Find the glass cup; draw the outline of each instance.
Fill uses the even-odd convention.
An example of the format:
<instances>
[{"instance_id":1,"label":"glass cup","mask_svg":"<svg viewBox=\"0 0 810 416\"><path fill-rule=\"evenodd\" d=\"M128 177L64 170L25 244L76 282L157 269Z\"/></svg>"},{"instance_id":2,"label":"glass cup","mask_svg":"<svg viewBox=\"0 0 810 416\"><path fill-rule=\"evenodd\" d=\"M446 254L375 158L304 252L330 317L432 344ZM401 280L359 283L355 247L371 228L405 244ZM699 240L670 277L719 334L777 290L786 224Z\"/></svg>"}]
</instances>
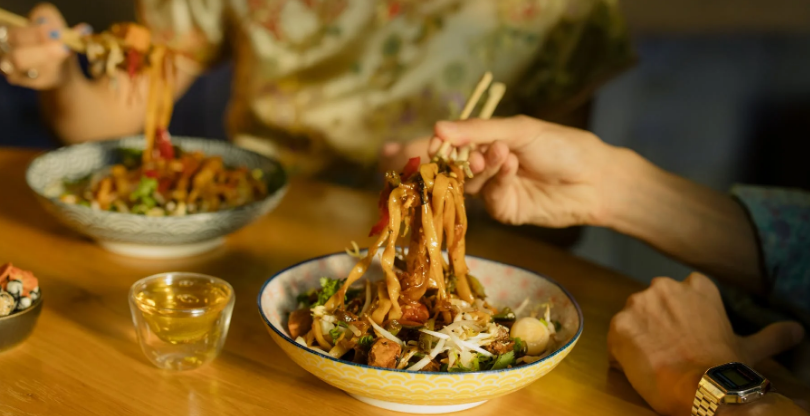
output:
<instances>
[{"instance_id":1,"label":"glass cup","mask_svg":"<svg viewBox=\"0 0 810 416\"><path fill-rule=\"evenodd\" d=\"M154 275L137 281L130 289L129 300L133 320L141 347L148 359L159 368L174 370L188 370L197 368L213 360L220 352L226 339L235 300L234 291L230 284L223 280L215 277L193 273L172 272Z\"/></svg>"}]
</instances>

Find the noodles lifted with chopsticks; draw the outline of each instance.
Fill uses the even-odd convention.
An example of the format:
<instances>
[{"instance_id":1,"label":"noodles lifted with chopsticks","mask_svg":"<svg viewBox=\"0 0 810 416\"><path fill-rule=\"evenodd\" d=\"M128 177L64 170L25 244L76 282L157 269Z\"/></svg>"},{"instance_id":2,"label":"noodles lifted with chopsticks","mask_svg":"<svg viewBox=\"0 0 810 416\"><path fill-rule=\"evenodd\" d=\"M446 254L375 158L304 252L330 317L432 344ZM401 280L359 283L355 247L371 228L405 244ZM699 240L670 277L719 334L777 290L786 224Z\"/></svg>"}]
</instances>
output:
<instances>
[{"instance_id":1,"label":"noodles lifted with chopsticks","mask_svg":"<svg viewBox=\"0 0 810 416\"><path fill-rule=\"evenodd\" d=\"M96 209L153 216L181 216L238 207L263 198L269 193L261 171L226 167L219 156L208 157L199 152L185 152L172 145L168 130L173 110L177 55L165 46L153 43L151 34L147 28L134 24L115 24L110 30L86 37L86 51L92 74L97 77L106 75L116 87L118 70L122 68L133 81L144 75L149 81L144 130L144 150L121 149L123 162L77 181L65 181L60 184L60 200L65 203L85 205Z\"/></svg>"},{"instance_id":2,"label":"noodles lifted with chopsticks","mask_svg":"<svg viewBox=\"0 0 810 416\"><path fill-rule=\"evenodd\" d=\"M497 309L487 302L485 292L479 281L470 274L465 261L467 222L464 194L464 174L462 166L441 161L421 165L418 157L410 160L401 173L389 172L379 202L380 220L370 231L377 238L364 257L359 260L344 280L321 278L321 289L301 294L298 299L300 308L289 315L288 328L291 336L300 344L331 356L377 367L403 369L413 371L474 371L505 368L535 361L554 348L559 323L551 321L550 315L539 319L536 312L520 320L509 308ZM377 282L365 281L361 289L357 284L369 269L379 250L383 279ZM449 262L443 257L442 246L447 249ZM398 245L407 246L407 252L398 251Z\"/></svg>"}]
</instances>

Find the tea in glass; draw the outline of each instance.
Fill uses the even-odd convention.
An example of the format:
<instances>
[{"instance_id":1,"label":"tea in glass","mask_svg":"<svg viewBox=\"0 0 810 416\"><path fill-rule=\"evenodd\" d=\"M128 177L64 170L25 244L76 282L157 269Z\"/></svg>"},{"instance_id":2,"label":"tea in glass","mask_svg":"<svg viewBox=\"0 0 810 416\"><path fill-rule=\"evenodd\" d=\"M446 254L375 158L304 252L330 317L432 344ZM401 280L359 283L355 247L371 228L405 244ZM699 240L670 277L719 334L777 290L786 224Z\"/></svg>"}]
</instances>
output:
<instances>
[{"instance_id":1,"label":"tea in glass","mask_svg":"<svg viewBox=\"0 0 810 416\"><path fill-rule=\"evenodd\" d=\"M225 281L214 277L191 273L166 273L145 278L135 283L130 290L130 305L133 319L141 346L147 357L158 367L173 370L186 370L196 368L214 359L220 352L226 338L235 298L232 287Z\"/></svg>"}]
</instances>

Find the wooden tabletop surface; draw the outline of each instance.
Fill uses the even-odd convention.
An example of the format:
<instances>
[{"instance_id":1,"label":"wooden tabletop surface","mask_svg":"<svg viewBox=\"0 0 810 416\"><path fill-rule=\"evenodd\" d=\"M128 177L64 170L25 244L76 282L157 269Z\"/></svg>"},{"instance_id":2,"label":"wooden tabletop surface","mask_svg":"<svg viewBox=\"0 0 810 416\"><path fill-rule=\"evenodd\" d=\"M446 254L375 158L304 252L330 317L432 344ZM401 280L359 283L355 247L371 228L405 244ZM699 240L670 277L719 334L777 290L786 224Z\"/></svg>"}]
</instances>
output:
<instances>
[{"instance_id":1,"label":"wooden tabletop surface","mask_svg":"<svg viewBox=\"0 0 810 416\"><path fill-rule=\"evenodd\" d=\"M279 209L229 237L224 247L194 258L171 260L141 260L111 254L59 224L39 206L24 180L24 170L36 152L0 148L0 260L34 272L39 279L45 305L32 336L22 344L0 354L0 415L273 415L395 414L363 404L312 376L288 359L271 339L257 311L256 299L262 283L277 270L306 259L343 249L351 239L365 244L367 230L376 218L375 195L318 183L294 181ZM491 401L464 414L477 415L507 412L511 415L649 415L653 413L621 373L609 369L605 343L609 320L624 304L627 296L641 289L640 283L500 226L471 224L468 239L468 253L522 266L554 278L572 292L586 316L584 334L572 353L551 373L524 390ZM168 372L153 367L141 352L134 333L127 300L128 287L139 278L163 271L194 271L222 277L234 286L237 300L224 352L211 364L191 372Z\"/></svg>"}]
</instances>

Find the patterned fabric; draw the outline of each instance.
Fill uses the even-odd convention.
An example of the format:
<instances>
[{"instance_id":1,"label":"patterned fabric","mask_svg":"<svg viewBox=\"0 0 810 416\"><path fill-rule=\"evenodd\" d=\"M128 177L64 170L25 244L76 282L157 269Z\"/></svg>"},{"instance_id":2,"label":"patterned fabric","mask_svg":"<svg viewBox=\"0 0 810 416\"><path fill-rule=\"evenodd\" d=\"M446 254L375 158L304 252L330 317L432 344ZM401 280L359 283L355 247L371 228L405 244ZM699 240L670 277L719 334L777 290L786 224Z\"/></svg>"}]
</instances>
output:
<instances>
[{"instance_id":1,"label":"patterned fabric","mask_svg":"<svg viewBox=\"0 0 810 416\"><path fill-rule=\"evenodd\" d=\"M589 93L598 84L633 61L628 36L614 0L139 0L139 15L156 37L206 67L231 55L236 67L229 118L230 136L242 145L278 154L282 161L294 171L313 174L338 159L368 166L375 160L384 141L405 141L429 135L436 120L454 117L484 71L492 70L496 79L507 83L510 93L502 109L506 112L520 111L520 104L531 103L537 108L560 108Z\"/></svg>"},{"instance_id":2,"label":"patterned fabric","mask_svg":"<svg viewBox=\"0 0 810 416\"><path fill-rule=\"evenodd\" d=\"M798 190L741 186L732 189L732 194L737 197L748 211L758 234L765 271L772 283L772 297L804 318L810 317L810 193Z\"/></svg>"}]
</instances>

